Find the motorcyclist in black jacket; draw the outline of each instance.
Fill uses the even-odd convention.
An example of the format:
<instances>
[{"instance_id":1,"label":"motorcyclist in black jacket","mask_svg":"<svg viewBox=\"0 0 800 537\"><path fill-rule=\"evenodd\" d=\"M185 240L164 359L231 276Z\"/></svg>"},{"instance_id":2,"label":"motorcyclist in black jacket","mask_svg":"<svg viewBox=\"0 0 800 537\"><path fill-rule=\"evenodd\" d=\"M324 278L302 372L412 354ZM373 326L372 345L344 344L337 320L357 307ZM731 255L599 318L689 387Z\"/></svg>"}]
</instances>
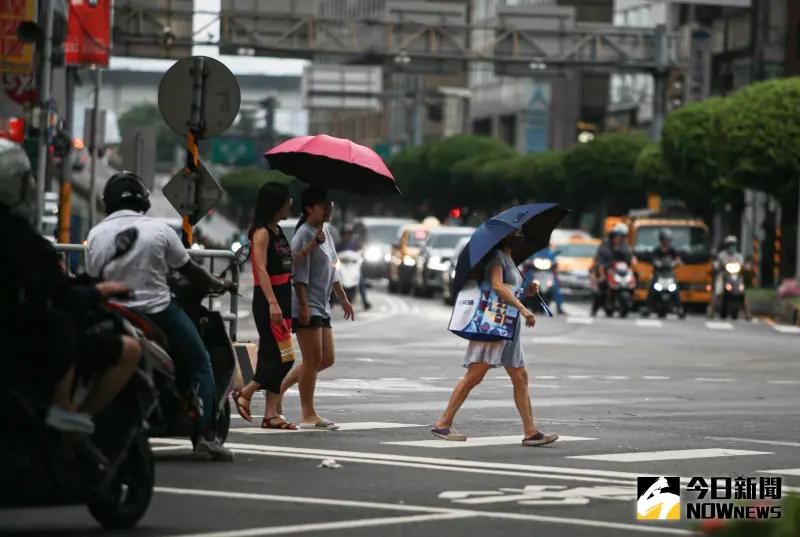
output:
<instances>
[{"instance_id":1,"label":"motorcyclist in black jacket","mask_svg":"<svg viewBox=\"0 0 800 537\"><path fill-rule=\"evenodd\" d=\"M55 429L91 434L94 428L91 418L120 392L137 367L141 352L138 343L131 338L116 333L89 329L89 314L96 311L107 298L127 294L128 289L117 281L94 285L81 285L64 272L57 251L31 226L36 213L35 192L29 160L20 146L0 138L0 240L4 246L0 263L3 284L0 296L0 330L4 331L3 340L12 366L24 369L41 382L43 399L53 401L46 418L47 424ZM80 373L95 373L99 375L79 409L72 407L72 391L76 367Z\"/></svg>"}]
</instances>

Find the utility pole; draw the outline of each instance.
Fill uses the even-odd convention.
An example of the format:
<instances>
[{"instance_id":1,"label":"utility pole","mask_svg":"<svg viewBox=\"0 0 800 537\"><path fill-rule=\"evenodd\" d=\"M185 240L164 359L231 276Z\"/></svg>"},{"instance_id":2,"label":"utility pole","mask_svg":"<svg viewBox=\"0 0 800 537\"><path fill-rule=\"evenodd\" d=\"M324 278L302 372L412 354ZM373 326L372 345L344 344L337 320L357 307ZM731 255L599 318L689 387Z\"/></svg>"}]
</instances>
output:
<instances>
[{"instance_id":1,"label":"utility pole","mask_svg":"<svg viewBox=\"0 0 800 537\"><path fill-rule=\"evenodd\" d=\"M92 117L92 121L91 152L92 156L90 178L90 210L89 225L90 229L96 224L96 185L97 163L99 156L99 150L98 146L100 142L98 136L100 116L99 104L102 81L102 72L100 66L95 66L95 82L94 105Z\"/></svg>"},{"instance_id":2,"label":"utility pole","mask_svg":"<svg viewBox=\"0 0 800 537\"><path fill-rule=\"evenodd\" d=\"M654 81L653 108L653 116L650 137L654 140L659 140L665 119L667 104L668 77L666 72L668 63L668 35L666 26L661 25L656 28L655 60L656 64L656 69L653 75Z\"/></svg>"},{"instance_id":3,"label":"utility pole","mask_svg":"<svg viewBox=\"0 0 800 537\"><path fill-rule=\"evenodd\" d=\"M58 243L69 243L71 238L71 206L73 162L74 160L74 152L71 148L68 154L62 158L61 181L61 188L59 198L58 225ZM66 101L65 106L66 128L72 138L74 136L74 102L75 80L75 67L69 66L66 71Z\"/></svg>"},{"instance_id":4,"label":"utility pole","mask_svg":"<svg viewBox=\"0 0 800 537\"><path fill-rule=\"evenodd\" d=\"M45 14L45 31L42 56L41 69L40 109L36 183L37 205L37 211L35 221L37 231L41 230L44 208L45 185L48 155L48 135L50 102L51 98L52 52L55 0L48 0Z\"/></svg>"}]
</instances>

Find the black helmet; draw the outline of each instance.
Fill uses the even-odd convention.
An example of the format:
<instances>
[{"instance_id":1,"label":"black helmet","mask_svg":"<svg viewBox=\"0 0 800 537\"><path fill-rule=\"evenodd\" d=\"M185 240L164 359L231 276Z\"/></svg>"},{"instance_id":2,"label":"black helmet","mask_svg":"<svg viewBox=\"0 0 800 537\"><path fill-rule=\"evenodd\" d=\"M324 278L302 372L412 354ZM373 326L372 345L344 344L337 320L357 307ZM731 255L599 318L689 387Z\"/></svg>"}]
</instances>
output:
<instances>
[{"instance_id":1,"label":"black helmet","mask_svg":"<svg viewBox=\"0 0 800 537\"><path fill-rule=\"evenodd\" d=\"M671 230L667 229L662 229L659 233L659 241L662 242L671 242L673 237Z\"/></svg>"},{"instance_id":2,"label":"black helmet","mask_svg":"<svg viewBox=\"0 0 800 537\"><path fill-rule=\"evenodd\" d=\"M108 181L104 189L103 198L107 213L109 214L122 209L129 209L144 213L150 209L149 191L139 176L133 172L127 171L122 171L112 176Z\"/></svg>"}]
</instances>

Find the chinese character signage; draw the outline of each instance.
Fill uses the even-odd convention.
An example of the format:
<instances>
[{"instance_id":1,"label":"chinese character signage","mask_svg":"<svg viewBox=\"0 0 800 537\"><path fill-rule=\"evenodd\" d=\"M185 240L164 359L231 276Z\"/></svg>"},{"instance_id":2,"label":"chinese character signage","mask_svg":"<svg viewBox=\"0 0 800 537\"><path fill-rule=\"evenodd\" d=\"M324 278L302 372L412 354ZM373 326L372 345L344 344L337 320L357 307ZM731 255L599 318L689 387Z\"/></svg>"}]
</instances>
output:
<instances>
[{"instance_id":1,"label":"chinese character signage","mask_svg":"<svg viewBox=\"0 0 800 537\"><path fill-rule=\"evenodd\" d=\"M0 73L31 73L33 66L34 45L21 42L17 37L16 32L18 25L24 21L36 21L36 0L0 0Z\"/></svg>"},{"instance_id":2,"label":"chinese character signage","mask_svg":"<svg viewBox=\"0 0 800 537\"><path fill-rule=\"evenodd\" d=\"M67 36L64 43L65 53L65 60L68 65L93 65L108 66L111 48L111 0L99 0L98 5L94 7L90 6L88 0L69 0L69 19Z\"/></svg>"}]
</instances>

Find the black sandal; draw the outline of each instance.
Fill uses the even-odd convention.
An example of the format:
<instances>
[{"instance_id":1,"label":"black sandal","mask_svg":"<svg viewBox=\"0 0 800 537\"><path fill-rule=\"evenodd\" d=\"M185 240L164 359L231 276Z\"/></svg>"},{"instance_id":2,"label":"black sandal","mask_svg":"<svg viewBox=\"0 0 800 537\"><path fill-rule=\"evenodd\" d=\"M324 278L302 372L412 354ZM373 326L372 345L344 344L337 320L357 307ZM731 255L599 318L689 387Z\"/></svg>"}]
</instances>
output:
<instances>
[{"instance_id":1,"label":"black sandal","mask_svg":"<svg viewBox=\"0 0 800 537\"><path fill-rule=\"evenodd\" d=\"M275 416L271 418L264 417L260 426L265 429L293 430L298 430L297 426L287 421L281 416ZM272 422L275 420L281 420L277 425L273 425Z\"/></svg>"}]
</instances>

